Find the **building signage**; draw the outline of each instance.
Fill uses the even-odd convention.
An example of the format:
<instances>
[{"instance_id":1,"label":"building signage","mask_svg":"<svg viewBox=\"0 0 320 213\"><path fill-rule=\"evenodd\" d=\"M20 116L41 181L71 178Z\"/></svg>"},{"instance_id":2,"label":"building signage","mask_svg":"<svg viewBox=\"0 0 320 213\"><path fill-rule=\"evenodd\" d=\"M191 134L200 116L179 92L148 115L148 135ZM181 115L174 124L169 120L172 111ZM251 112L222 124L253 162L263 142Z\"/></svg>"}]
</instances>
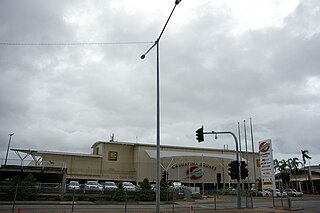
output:
<instances>
[{"instance_id":1,"label":"building signage","mask_svg":"<svg viewBox=\"0 0 320 213\"><path fill-rule=\"evenodd\" d=\"M275 189L275 179L273 161L273 157L272 144L270 139L266 139L268 140L260 141L259 144L259 149L261 177L262 191L266 190L267 189Z\"/></svg>"},{"instance_id":2,"label":"building signage","mask_svg":"<svg viewBox=\"0 0 320 213\"><path fill-rule=\"evenodd\" d=\"M117 161L118 152L114 151L109 151L108 154L108 160L113 161Z\"/></svg>"},{"instance_id":3,"label":"building signage","mask_svg":"<svg viewBox=\"0 0 320 213\"><path fill-rule=\"evenodd\" d=\"M173 169L186 166L196 166L208 168L215 170L216 170L216 167L205 163L204 163L188 162L186 163L178 163L172 166L171 168Z\"/></svg>"},{"instance_id":4,"label":"building signage","mask_svg":"<svg viewBox=\"0 0 320 213\"><path fill-rule=\"evenodd\" d=\"M186 172L187 178L193 179L193 180L201 178L203 176L203 172L202 168L201 168L197 166L193 166L189 168L188 168Z\"/></svg>"}]
</instances>

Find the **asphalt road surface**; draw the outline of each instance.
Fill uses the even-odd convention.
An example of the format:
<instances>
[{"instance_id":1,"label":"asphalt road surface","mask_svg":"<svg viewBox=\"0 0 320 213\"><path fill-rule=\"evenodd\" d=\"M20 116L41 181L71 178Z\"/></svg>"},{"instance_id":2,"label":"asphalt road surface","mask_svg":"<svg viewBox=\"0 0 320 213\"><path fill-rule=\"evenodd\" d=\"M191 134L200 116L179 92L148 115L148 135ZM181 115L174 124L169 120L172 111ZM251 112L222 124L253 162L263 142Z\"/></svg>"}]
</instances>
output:
<instances>
[{"instance_id":1,"label":"asphalt road surface","mask_svg":"<svg viewBox=\"0 0 320 213\"><path fill-rule=\"evenodd\" d=\"M18 212L19 207L21 213L28 212L72 212L72 210L75 212L155 212L155 202L140 202L118 203L103 201L92 202L88 201L76 201L73 206L71 201L48 201L26 202L15 202L15 205L9 202L0 202L0 212L11 212L14 206L14 212ZM205 200L185 201L177 201L173 203L161 203L161 212L205 212L215 210L217 212L221 211L226 212L238 212L236 200L236 196L219 196L215 201L212 197ZM257 210L266 209L270 212L288 212L289 202L287 198L276 198L276 199L261 197L253 197L251 203L251 198L242 197L242 207L241 212L251 212L248 210ZM291 210L295 210L300 213L313 213L320 212L319 206L320 196L307 195L301 198L290 198Z\"/></svg>"}]
</instances>

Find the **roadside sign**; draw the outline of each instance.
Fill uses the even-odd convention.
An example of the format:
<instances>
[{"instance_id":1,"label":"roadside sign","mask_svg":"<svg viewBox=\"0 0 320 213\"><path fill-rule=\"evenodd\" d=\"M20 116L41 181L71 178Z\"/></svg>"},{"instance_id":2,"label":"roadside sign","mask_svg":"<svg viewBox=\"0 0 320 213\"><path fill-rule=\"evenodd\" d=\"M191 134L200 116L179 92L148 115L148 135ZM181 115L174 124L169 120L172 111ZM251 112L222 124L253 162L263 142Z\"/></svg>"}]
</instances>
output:
<instances>
[{"instance_id":1,"label":"roadside sign","mask_svg":"<svg viewBox=\"0 0 320 213\"><path fill-rule=\"evenodd\" d=\"M263 193L266 189L275 189L275 179L273 161L273 155L272 144L270 139L266 139L268 140L260 141L259 144L259 153L260 159L261 179L262 189Z\"/></svg>"}]
</instances>

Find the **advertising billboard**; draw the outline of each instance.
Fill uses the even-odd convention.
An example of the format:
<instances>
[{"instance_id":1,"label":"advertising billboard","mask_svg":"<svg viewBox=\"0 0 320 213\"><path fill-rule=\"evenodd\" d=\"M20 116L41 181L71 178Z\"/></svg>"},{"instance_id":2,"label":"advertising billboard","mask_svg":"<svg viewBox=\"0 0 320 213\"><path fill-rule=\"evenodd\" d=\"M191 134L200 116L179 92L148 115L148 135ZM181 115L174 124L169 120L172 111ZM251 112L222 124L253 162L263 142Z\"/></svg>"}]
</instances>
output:
<instances>
[{"instance_id":1,"label":"advertising billboard","mask_svg":"<svg viewBox=\"0 0 320 213\"><path fill-rule=\"evenodd\" d=\"M263 193L266 189L275 189L275 177L274 173L273 156L272 144L270 139L268 139L259 142L259 153L260 159L261 177L261 181L262 189Z\"/></svg>"}]
</instances>

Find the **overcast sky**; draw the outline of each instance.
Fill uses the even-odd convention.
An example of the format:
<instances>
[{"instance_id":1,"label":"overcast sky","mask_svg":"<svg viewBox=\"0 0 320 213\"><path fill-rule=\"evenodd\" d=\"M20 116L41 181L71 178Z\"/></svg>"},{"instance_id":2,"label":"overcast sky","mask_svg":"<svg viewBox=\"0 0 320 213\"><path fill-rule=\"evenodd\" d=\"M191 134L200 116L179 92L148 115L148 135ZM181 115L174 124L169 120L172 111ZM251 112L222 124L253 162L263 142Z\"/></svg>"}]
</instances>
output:
<instances>
[{"instance_id":1,"label":"overcast sky","mask_svg":"<svg viewBox=\"0 0 320 213\"><path fill-rule=\"evenodd\" d=\"M113 132L117 141L123 141L156 144L156 49L152 50L143 61L140 57L158 37L174 5L174 0L45 0L1 0L0 5L0 105L0 124L1 158L5 158L10 133L14 132L10 148L15 148L84 153L90 153L92 144L97 141L109 141ZM195 130L204 125L205 131L233 131L238 135L237 123L240 122L242 139L244 143L244 120L246 120L249 152L251 145L249 118L252 118L255 150L258 151L258 142L265 139L272 139L274 154L279 160L295 157L301 158L300 149L310 150L311 164L320 164L320 73L319 69L320 35L320 0L182 0L174 12L160 42L161 108L161 144L168 145L235 149L232 136L220 135L216 141L213 135L206 135L204 143L199 144L195 139ZM10 152L9 158L17 158L14 153Z\"/></svg>"}]
</instances>

